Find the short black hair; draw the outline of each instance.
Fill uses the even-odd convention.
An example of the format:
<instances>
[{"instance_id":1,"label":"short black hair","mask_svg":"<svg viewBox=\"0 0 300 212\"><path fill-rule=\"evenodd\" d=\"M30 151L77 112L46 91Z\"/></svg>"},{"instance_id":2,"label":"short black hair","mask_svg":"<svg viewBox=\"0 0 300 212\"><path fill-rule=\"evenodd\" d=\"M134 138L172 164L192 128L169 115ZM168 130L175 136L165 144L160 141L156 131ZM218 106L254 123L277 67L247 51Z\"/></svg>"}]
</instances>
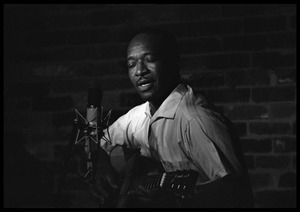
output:
<instances>
[{"instance_id":1,"label":"short black hair","mask_svg":"<svg viewBox=\"0 0 300 212\"><path fill-rule=\"evenodd\" d=\"M164 30L160 28L154 27L143 27L133 32L128 43L129 44L131 40L137 36L142 34L153 35L157 37L161 43L162 47L167 50L168 50L168 58L166 59L169 59L173 61L177 61L178 64L180 60L180 55L177 41L175 37L168 31Z\"/></svg>"}]
</instances>

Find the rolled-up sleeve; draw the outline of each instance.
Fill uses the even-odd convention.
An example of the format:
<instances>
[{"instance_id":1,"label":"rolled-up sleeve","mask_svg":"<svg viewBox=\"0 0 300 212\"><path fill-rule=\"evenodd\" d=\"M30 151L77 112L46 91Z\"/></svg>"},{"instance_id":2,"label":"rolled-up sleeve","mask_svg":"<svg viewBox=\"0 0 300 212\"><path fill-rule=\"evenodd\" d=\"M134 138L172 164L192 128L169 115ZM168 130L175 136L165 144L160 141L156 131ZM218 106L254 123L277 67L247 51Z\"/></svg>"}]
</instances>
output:
<instances>
[{"instance_id":1,"label":"rolled-up sleeve","mask_svg":"<svg viewBox=\"0 0 300 212\"><path fill-rule=\"evenodd\" d=\"M104 135L101 140L100 146L107 152L109 153L116 145L123 145L124 143L128 143L128 132L130 125L130 123L128 123L128 119L127 114L125 114L118 119L111 125L106 129L103 131Z\"/></svg>"}]
</instances>

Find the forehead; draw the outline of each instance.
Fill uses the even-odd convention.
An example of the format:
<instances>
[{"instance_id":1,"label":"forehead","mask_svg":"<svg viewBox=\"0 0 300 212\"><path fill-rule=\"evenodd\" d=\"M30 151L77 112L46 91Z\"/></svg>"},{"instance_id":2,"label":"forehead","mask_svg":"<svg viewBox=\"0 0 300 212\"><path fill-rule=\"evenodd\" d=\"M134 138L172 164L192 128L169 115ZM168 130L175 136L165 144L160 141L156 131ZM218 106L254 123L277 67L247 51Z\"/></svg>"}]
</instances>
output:
<instances>
[{"instance_id":1,"label":"forehead","mask_svg":"<svg viewBox=\"0 0 300 212\"><path fill-rule=\"evenodd\" d=\"M163 51L164 49L163 41L158 37L154 35L148 34L141 34L136 36L130 41L130 42L127 49L127 55L130 56L134 54L145 53L159 53Z\"/></svg>"}]
</instances>

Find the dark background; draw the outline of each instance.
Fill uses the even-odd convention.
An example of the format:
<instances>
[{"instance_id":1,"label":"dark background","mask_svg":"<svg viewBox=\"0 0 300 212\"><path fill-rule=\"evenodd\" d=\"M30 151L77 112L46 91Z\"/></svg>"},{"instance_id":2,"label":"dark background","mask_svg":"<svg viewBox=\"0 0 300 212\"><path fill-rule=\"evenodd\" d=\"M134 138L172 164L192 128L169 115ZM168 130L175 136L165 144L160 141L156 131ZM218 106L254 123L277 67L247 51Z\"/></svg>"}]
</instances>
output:
<instances>
[{"instance_id":1,"label":"dark background","mask_svg":"<svg viewBox=\"0 0 300 212\"><path fill-rule=\"evenodd\" d=\"M129 81L124 60L127 40L131 32L141 26L158 26L167 29L177 37L182 55L181 73L197 90L206 94L236 125L242 142L255 195L255 207L296 207L296 4L290 4L141 4L4 4L4 207L56 207L60 204L71 208L97 207L98 203L89 196L86 186L75 173L76 166L72 162L67 171L66 181L60 195L56 195L60 167L65 148L70 139L75 108L84 113L86 108L88 86L101 86L103 91L103 106L105 110L113 109L111 122L141 101L133 89Z\"/></svg>"}]
</instances>

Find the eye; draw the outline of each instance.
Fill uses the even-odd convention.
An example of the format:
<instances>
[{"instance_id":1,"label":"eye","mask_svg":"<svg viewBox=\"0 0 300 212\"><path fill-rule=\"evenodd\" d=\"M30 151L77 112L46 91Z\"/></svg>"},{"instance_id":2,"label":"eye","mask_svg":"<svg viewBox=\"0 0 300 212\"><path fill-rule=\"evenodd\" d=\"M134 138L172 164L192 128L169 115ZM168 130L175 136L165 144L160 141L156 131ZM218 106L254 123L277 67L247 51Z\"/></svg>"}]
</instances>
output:
<instances>
[{"instance_id":1,"label":"eye","mask_svg":"<svg viewBox=\"0 0 300 212\"><path fill-rule=\"evenodd\" d=\"M134 67L136 63L136 61L134 60L128 60L127 63L127 67L130 68Z\"/></svg>"},{"instance_id":2,"label":"eye","mask_svg":"<svg viewBox=\"0 0 300 212\"><path fill-rule=\"evenodd\" d=\"M148 55L145 59L146 62L148 63L152 63L157 61L158 59L156 56L152 55Z\"/></svg>"}]
</instances>

